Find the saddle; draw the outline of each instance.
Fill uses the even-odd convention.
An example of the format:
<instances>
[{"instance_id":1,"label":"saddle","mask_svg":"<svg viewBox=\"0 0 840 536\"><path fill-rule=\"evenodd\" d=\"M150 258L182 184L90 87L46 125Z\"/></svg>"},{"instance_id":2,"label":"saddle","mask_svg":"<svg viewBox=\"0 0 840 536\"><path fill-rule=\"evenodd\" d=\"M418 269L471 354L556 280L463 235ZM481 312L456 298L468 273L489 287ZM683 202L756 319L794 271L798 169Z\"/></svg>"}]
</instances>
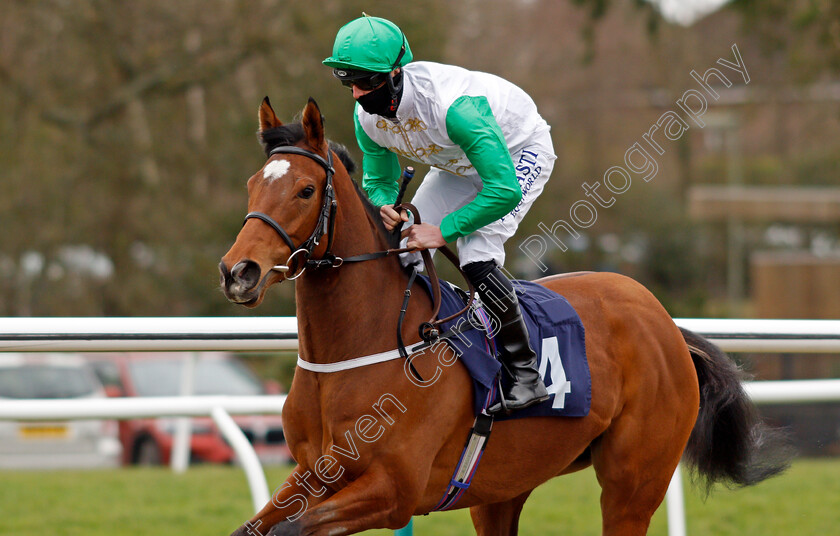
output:
<instances>
[{"instance_id":1,"label":"saddle","mask_svg":"<svg viewBox=\"0 0 840 536\"><path fill-rule=\"evenodd\" d=\"M512 280L528 330L530 342L538 357L538 368L550 396L548 400L534 406L516 411L508 415L498 414L496 420L543 416L583 417L589 413L591 398L591 382L585 347L585 330L578 314L564 297L541 285L529 281ZM472 378L474 389L474 411L477 416L484 409L489 394L497 387L501 366L492 334L479 298L470 302L466 291L444 281L440 286L440 315L446 319L440 326L442 339L454 350ZM428 276L419 275L417 281L431 297L434 285ZM501 382L509 381L506 374L501 374Z\"/></svg>"}]
</instances>

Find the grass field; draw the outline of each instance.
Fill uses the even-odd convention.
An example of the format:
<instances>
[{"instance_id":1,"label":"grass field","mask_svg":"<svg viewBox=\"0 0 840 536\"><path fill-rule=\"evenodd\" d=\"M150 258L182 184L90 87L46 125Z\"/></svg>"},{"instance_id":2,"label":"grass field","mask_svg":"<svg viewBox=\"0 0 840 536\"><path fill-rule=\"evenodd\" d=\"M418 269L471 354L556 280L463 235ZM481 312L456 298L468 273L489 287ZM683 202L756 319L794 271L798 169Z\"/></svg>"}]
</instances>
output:
<instances>
[{"instance_id":1,"label":"grass field","mask_svg":"<svg viewBox=\"0 0 840 536\"><path fill-rule=\"evenodd\" d=\"M250 497L243 472L235 467L198 466L181 475L174 475L166 469L127 469L102 471L0 472L0 536L140 536L227 535L251 514ZM687 489L688 534L692 536L703 535L819 536L840 534L840 460L798 460L787 473L753 488L731 491L719 487L705 503L693 489ZM586 471L553 480L534 491L523 512L520 533L524 535L600 535L598 500L599 490L592 471ZM468 512L461 510L415 518L415 533L419 536L456 536L473 534ZM655 515L649 534L665 536L667 532L665 513L663 506ZM286 467L274 467L267 470L269 485L278 486L290 469ZM384 530L365 533L371 535L387 535L393 532Z\"/></svg>"}]
</instances>

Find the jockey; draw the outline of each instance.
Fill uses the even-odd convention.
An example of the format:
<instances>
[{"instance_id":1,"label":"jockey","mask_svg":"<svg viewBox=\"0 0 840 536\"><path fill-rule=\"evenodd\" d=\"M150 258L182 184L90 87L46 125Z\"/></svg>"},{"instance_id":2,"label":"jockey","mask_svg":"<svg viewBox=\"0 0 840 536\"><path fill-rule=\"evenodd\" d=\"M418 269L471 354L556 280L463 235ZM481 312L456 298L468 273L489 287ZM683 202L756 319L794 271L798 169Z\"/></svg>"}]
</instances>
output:
<instances>
[{"instance_id":1,"label":"jockey","mask_svg":"<svg viewBox=\"0 0 840 536\"><path fill-rule=\"evenodd\" d=\"M484 305L497 322L496 341L513 384L503 394L508 409L521 409L549 398L536 366L536 355L530 345L514 287L500 269L505 260L504 242L515 233L518 225L547 182L556 158L547 125L530 97L522 89L497 76L433 62L415 62L405 34L394 23L381 18L364 16L348 23L337 32L332 56L322 61L344 85L349 87L356 102L354 117L356 138L363 153L363 188L379 210L386 229L393 230L399 223L410 221L407 212L397 213L392 206L398 196L400 171L398 156L432 166L412 200L424 222L407 228L407 247L434 249L456 240L462 268L478 291ZM402 262L418 262L416 252ZM501 410L500 403L490 410Z\"/></svg>"}]
</instances>

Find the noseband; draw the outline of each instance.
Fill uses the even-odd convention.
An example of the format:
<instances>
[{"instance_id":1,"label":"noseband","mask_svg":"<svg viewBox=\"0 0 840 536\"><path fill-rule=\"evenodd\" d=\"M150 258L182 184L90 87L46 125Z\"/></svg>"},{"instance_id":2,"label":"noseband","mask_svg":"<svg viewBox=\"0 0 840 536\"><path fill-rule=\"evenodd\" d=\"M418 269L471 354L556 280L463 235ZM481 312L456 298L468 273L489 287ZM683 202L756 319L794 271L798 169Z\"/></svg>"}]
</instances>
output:
<instances>
[{"instance_id":1,"label":"noseband","mask_svg":"<svg viewBox=\"0 0 840 536\"><path fill-rule=\"evenodd\" d=\"M321 237L326 233L328 237L327 251L323 259L315 262L321 263L325 262L332 266L340 265L342 261L330 252L332 244L335 216L337 205L333 183L334 171L332 153L329 149L327 160L315 153L295 146L282 146L272 149L269 153L269 157L278 154L292 154L304 156L314 161L324 168L326 175L326 182L324 190L324 199L315 228L309 238L297 247L283 227L267 214L260 212L251 212L246 215L243 225L250 219L258 219L264 222L274 229L292 252L285 265L274 266L274 270L287 273L290 269L293 258L302 253L306 262L301 270L290 277L286 275L286 279L295 279L301 275L310 263L310 258L314 249L319 245Z\"/></svg>"}]
</instances>

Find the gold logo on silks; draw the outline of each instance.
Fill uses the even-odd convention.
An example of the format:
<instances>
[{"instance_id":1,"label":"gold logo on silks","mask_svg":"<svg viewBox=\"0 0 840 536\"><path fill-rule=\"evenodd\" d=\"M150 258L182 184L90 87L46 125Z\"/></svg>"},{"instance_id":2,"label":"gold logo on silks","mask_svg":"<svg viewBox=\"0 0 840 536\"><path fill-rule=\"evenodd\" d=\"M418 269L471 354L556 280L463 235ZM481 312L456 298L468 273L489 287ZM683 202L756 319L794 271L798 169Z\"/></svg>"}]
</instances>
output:
<instances>
[{"instance_id":1,"label":"gold logo on silks","mask_svg":"<svg viewBox=\"0 0 840 536\"><path fill-rule=\"evenodd\" d=\"M380 119L376 124L376 127L382 130L386 130L396 134L412 132L422 132L428 129L427 128L426 124L418 118L410 118L400 123L392 123L384 119Z\"/></svg>"}]
</instances>

